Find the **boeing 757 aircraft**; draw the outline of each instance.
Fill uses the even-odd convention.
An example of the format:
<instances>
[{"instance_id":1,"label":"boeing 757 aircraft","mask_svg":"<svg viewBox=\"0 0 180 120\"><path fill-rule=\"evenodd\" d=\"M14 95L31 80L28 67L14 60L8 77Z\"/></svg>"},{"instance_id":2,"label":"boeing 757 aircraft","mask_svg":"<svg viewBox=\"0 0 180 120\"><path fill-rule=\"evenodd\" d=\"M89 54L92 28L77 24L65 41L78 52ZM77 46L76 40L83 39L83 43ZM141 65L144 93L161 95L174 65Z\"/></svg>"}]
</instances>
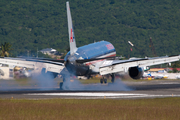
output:
<instances>
[{"instance_id":1,"label":"boeing 757 aircraft","mask_svg":"<svg viewBox=\"0 0 180 120\"><path fill-rule=\"evenodd\" d=\"M107 41L102 40L104 41L97 42L90 44L77 48L75 38L73 26L70 9L69 2L66 2L67 12L68 27L69 39L70 50L65 57L64 60L60 60L40 59L33 59L27 58L29 59L15 58L0 58L0 63L26 67L37 69L41 69L42 73L52 72L55 77L58 73L62 73L64 80L68 80L67 73L71 75L80 76L89 76L93 74L99 74L103 76L106 75L111 75L112 79L111 81L114 82L114 74L118 72L128 72L129 76L134 79L138 79L142 76L144 71L144 67L149 66L172 62L179 61L180 57L180 55L174 56L155 57L151 58L141 58L125 60L112 60L114 59L111 59L116 57L116 51L114 47L111 43ZM106 82L107 82L104 78L104 76L101 80L101 83ZM63 84L59 85L62 87Z\"/></svg>"}]
</instances>

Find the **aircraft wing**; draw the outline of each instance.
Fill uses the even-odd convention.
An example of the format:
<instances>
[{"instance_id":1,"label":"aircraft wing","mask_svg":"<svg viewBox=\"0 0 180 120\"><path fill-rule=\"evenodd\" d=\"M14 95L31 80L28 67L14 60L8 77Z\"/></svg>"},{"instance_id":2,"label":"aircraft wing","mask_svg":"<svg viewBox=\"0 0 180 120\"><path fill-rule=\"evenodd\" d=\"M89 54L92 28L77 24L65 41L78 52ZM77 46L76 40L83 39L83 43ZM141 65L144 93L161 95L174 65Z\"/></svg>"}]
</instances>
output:
<instances>
[{"instance_id":1,"label":"aircraft wing","mask_svg":"<svg viewBox=\"0 0 180 120\"><path fill-rule=\"evenodd\" d=\"M0 63L3 64L7 64L13 66L25 67L29 68L33 68L34 70L38 70L39 68L39 70L43 68L46 68L46 71L54 72L56 73L60 73L64 67L64 64L60 62L57 60L41 59L34 59L26 58L28 59L24 58L17 58L5 57L1 57L0 59Z\"/></svg>"},{"instance_id":2,"label":"aircraft wing","mask_svg":"<svg viewBox=\"0 0 180 120\"><path fill-rule=\"evenodd\" d=\"M100 69L100 74L103 75L114 73L120 72L127 71L128 68L133 67L143 67L155 65L166 63L170 63L172 62L179 61L180 57L180 55L176 56L172 56L168 57L168 56L161 57L145 58L141 58L126 60L106 60L99 69Z\"/></svg>"}]
</instances>

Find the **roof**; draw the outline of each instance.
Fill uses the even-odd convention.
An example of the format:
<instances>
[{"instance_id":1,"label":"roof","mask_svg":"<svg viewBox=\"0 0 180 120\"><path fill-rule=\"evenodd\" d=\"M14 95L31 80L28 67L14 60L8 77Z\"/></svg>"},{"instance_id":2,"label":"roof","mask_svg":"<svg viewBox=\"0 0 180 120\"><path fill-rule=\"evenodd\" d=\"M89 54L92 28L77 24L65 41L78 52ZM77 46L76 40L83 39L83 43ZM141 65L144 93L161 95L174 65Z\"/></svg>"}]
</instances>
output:
<instances>
[{"instance_id":1,"label":"roof","mask_svg":"<svg viewBox=\"0 0 180 120\"><path fill-rule=\"evenodd\" d=\"M173 70L174 68L169 68L167 69ZM176 68L179 72L180 70L180 68Z\"/></svg>"},{"instance_id":2,"label":"roof","mask_svg":"<svg viewBox=\"0 0 180 120\"><path fill-rule=\"evenodd\" d=\"M162 71L166 69L167 68L151 68L151 69L147 71L151 72L153 71L154 72Z\"/></svg>"},{"instance_id":3,"label":"roof","mask_svg":"<svg viewBox=\"0 0 180 120\"><path fill-rule=\"evenodd\" d=\"M147 70L151 72L152 71L156 72L154 71L160 71L164 70L168 71L169 70L173 70L174 68L152 68L149 70ZM180 70L180 68L176 68L179 72Z\"/></svg>"},{"instance_id":4,"label":"roof","mask_svg":"<svg viewBox=\"0 0 180 120\"><path fill-rule=\"evenodd\" d=\"M42 52L51 51L49 52L53 51L57 51L55 49L51 48L48 48L40 50Z\"/></svg>"}]
</instances>

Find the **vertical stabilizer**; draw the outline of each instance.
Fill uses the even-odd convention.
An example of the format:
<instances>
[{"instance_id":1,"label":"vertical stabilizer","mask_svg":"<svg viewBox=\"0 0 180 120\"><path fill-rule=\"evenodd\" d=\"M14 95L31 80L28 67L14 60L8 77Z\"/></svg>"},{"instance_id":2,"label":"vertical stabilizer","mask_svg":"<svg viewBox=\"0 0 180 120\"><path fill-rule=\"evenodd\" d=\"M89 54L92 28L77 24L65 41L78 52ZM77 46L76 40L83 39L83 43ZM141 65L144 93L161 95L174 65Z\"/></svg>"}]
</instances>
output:
<instances>
[{"instance_id":1,"label":"vertical stabilizer","mask_svg":"<svg viewBox=\"0 0 180 120\"><path fill-rule=\"evenodd\" d=\"M67 13L68 27L69 39L70 49L70 53L71 55L75 53L77 50L75 39L73 27L71 15L69 3L67 0L66 5L67 9Z\"/></svg>"}]
</instances>

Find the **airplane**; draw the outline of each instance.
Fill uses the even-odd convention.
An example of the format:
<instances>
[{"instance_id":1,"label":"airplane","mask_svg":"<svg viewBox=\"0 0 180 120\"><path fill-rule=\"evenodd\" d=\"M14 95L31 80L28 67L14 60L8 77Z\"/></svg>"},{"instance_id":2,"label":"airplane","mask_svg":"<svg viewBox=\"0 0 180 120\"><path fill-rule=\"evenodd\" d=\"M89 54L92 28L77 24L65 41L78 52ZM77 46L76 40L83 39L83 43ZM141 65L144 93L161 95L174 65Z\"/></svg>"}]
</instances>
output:
<instances>
[{"instance_id":1,"label":"airplane","mask_svg":"<svg viewBox=\"0 0 180 120\"><path fill-rule=\"evenodd\" d=\"M102 41L92 43L84 46L78 47L77 48L75 38L73 26L70 9L69 3L67 0L66 4L67 12L68 27L69 39L70 50L66 55L64 59L65 60L56 60L41 58L10 58L4 57L0 58L0 63L26 67L30 68L34 68L36 70L40 70L42 74L51 73L52 73L55 78L58 74L62 74L63 78L63 81L69 80L69 76L73 75L78 76L90 76L94 74L99 74L103 76L101 80L99 81L102 83L106 83L107 81L104 76L106 75L110 75L111 77L111 82L114 82L115 78L115 73L122 72L128 72L129 76L134 79L138 79L142 77L144 72L144 67L166 63L170 63L172 62L179 61L180 57L180 55L172 56L155 57L149 58L150 57L142 58L137 58L126 60L115 60L116 55L116 51L114 47L110 42L102 40ZM63 83L60 83L60 88L63 88Z\"/></svg>"}]
</instances>

